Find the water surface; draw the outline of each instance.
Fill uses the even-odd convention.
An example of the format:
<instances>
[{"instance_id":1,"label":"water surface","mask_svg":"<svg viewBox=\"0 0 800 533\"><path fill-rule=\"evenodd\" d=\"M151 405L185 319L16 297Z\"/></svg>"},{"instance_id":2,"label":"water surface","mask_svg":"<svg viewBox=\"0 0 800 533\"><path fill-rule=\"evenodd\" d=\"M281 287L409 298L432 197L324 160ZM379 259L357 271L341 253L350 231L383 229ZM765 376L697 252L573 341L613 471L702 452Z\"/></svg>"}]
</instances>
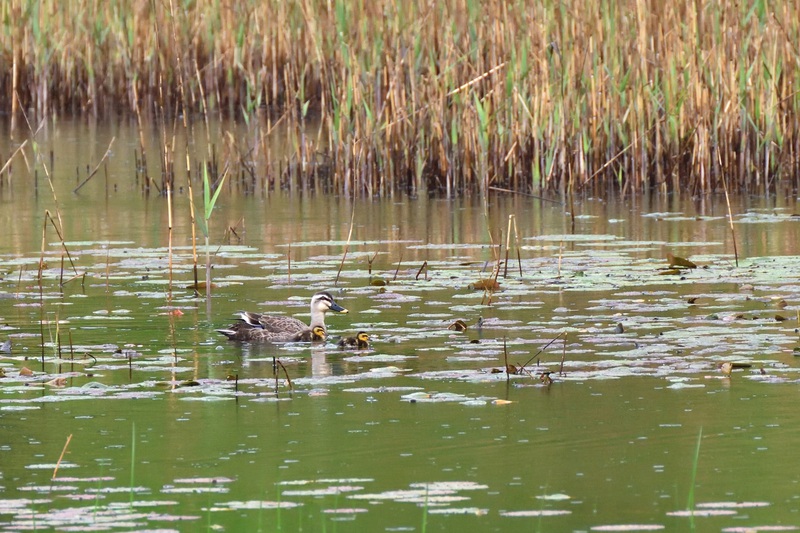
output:
<instances>
[{"instance_id":1,"label":"water surface","mask_svg":"<svg viewBox=\"0 0 800 533\"><path fill-rule=\"evenodd\" d=\"M476 199L328 197L302 190L223 193L211 218L212 296L194 293L188 188L176 191L170 253L167 202L157 194L144 195L133 177L134 131L115 124L92 129L61 123L40 142L54 147L53 192L40 173L38 183L17 165L0 190L0 220L7 236L0 241L0 321L13 348L0 359L0 384L0 520L5 530L135 530L402 531L614 530L612 526L737 531L747 527L797 528L797 477L791 456L797 437L798 250L796 198L735 198L732 207L740 263L737 267L723 198L578 199L573 219L560 201L498 194L485 203ZM307 318L310 294L328 289L351 313L327 318L332 337L369 330L373 348L364 352L341 352L336 346L232 344L216 333L240 309L267 310ZM511 214L519 234L492 295L468 286L492 275L499 242L504 244ZM75 169L96 165L112 134L118 136L106 173L74 194ZM698 268L665 275L667 251L698 263ZM45 210L63 223L64 246L45 216ZM447 329L458 318L468 323L466 333ZM503 373L506 362L525 369L518 376ZM726 362L738 365L729 376L720 366ZM199 248L201 280L206 250ZM39 284L38 264L46 262Z\"/></svg>"}]
</instances>

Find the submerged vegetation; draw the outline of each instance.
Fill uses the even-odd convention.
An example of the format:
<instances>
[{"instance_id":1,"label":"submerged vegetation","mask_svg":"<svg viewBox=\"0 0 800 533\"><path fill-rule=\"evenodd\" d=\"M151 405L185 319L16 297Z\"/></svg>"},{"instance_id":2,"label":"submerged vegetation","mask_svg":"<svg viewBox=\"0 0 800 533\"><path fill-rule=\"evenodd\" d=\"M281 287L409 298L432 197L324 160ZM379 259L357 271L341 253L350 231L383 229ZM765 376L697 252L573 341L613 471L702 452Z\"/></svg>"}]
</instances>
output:
<instances>
[{"instance_id":1,"label":"submerged vegetation","mask_svg":"<svg viewBox=\"0 0 800 533\"><path fill-rule=\"evenodd\" d=\"M623 192L687 189L697 194L732 189L768 191L782 185L795 188L800 177L800 93L800 14L794 1L740 3L639 1L603 2L515 2L460 0L441 2L253 1L239 2L119 0L108 2L85 0L27 2L14 0L0 5L0 47L2 106L16 118L25 109L41 119L61 113L87 113L103 116L122 111L159 118L162 129L191 128L192 118L216 113L263 125L238 151L240 171L278 187L290 179L344 192L377 193L439 189L451 193L505 189L531 193L619 187ZM277 157L263 142L278 122L288 128L291 150ZM187 117L182 125L166 117Z\"/></svg>"}]
</instances>

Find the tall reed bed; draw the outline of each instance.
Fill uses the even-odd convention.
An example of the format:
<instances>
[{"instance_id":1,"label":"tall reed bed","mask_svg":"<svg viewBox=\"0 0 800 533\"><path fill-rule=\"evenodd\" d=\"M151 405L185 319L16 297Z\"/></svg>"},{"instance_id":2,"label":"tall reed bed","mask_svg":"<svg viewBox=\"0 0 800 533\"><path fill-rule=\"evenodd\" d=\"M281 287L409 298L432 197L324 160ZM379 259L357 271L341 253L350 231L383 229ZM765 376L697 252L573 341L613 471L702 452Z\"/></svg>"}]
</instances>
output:
<instances>
[{"instance_id":1,"label":"tall reed bed","mask_svg":"<svg viewBox=\"0 0 800 533\"><path fill-rule=\"evenodd\" d=\"M123 110L139 115L207 117L210 112L245 119L266 113L268 126L258 138L245 141L251 150L263 143L276 123L288 127L289 154L279 156L261 151L268 163L281 170L276 178L280 186L314 182L345 194L439 189L452 193L472 191L484 194L494 188L526 192L600 190L612 185L626 192L681 189L701 193L730 189L766 191L781 185L796 187L800 178L800 48L800 4L789 0L738 2L639 0L598 1L450 0L441 1L343 0L198 0L190 3L176 0L10 0L0 5L1 107L15 115L20 105L40 115L68 112L106 114ZM250 167L239 161L256 179L264 167Z\"/></svg>"}]
</instances>

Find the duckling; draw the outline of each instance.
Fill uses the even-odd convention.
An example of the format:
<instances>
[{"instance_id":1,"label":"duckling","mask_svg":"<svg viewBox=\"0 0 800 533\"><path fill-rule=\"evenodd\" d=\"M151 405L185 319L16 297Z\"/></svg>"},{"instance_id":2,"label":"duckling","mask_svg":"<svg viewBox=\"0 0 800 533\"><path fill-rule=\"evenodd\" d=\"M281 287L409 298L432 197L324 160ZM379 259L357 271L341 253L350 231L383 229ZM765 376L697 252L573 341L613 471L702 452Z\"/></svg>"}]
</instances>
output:
<instances>
[{"instance_id":1,"label":"duckling","mask_svg":"<svg viewBox=\"0 0 800 533\"><path fill-rule=\"evenodd\" d=\"M338 346L342 349L365 349L369 348L369 336L365 331L360 331L353 337L344 337L339 341Z\"/></svg>"},{"instance_id":2,"label":"duckling","mask_svg":"<svg viewBox=\"0 0 800 533\"><path fill-rule=\"evenodd\" d=\"M310 327L294 317L279 315L269 315L245 311L238 313L239 321L223 329L216 330L232 340L241 341L259 341L274 342L295 341L294 336L308 330L313 331L315 327L320 327L325 333L325 312L332 311L346 314L348 310L337 304L329 292L318 292L312 296L310 305L311 317Z\"/></svg>"},{"instance_id":3,"label":"duckling","mask_svg":"<svg viewBox=\"0 0 800 533\"><path fill-rule=\"evenodd\" d=\"M291 340L293 342L321 342L326 340L327 336L325 329L321 326L315 326L312 328L295 333Z\"/></svg>"}]
</instances>

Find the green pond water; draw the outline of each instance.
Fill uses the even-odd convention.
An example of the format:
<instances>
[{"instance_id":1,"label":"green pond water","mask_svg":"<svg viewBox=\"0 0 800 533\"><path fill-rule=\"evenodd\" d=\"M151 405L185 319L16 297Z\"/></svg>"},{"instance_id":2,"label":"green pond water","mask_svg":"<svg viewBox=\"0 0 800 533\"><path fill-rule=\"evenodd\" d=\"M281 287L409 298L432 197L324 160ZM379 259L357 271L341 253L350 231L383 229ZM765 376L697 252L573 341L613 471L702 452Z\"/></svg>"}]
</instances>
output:
<instances>
[{"instance_id":1,"label":"green pond water","mask_svg":"<svg viewBox=\"0 0 800 533\"><path fill-rule=\"evenodd\" d=\"M560 202L497 194L484 203L478 199L329 197L302 190L252 194L222 193L211 218L212 295L195 292L187 189L175 193L170 254L167 201L155 193L144 197L132 171L139 134L130 125L61 123L37 137L43 154L53 150L52 191L44 175L18 160L0 182L0 342L11 340L0 361L0 527L4 531L516 531L787 531L800 529L800 472L793 455L799 441L797 331L800 308L800 219L795 195L732 198L739 263L736 267L725 198L577 198L574 223ZM308 300L317 290L328 290L350 313L326 317L331 340L322 345L239 344L215 333L243 309L288 314L308 321ZM491 274L513 214L518 236L492 295L468 287ZM112 136L117 137L106 169L75 194L80 175L98 163ZM334 341L361 330L370 332L370 350L341 352ZM666 252L693 260L699 267L667 274ZM65 246L49 222L43 240L46 210L61 224ZM205 248L199 246L199 278L204 280ZM469 327L462 333L447 328L459 318ZM16 139L0 149L8 157L22 139ZM507 375L506 362L521 372Z\"/></svg>"}]
</instances>

